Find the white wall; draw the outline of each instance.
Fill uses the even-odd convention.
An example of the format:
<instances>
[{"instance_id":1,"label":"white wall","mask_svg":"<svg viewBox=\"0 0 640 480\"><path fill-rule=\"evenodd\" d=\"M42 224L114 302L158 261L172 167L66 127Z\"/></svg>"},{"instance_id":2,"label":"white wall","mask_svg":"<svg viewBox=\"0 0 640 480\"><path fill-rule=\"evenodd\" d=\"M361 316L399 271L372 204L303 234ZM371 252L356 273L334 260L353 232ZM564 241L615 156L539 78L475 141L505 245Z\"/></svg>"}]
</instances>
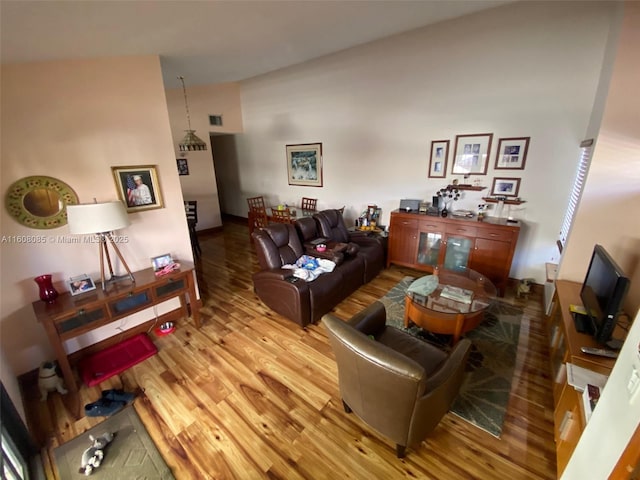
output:
<instances>
[{"instance_id":1,"label":"white wall","mask_svg":"<svg viewBox=\"0 0 640 480\"><path fill-rule=\"evenodd\" d=\"M4 193L15 180L32 175L49 175L64 181L74 189L82 203L92 202L94 197L100 202L119 199L110 167L120 165L156 165L165 208L130 214L131 226L120 232L128 237L128 242L118 245L132 270L148 268L152 256L169 252L178 260L191 260L192 256L171 138L166 101L158 56L146 56L88 60L2 65L1 91L2 99L1 189ZM2 368L3 382L10 371L18 375L38 367L42 360L55 358L42 326L35 320L31 303L38 300L38 288L32 278L44 273L51 273L57 290L66 291L64 280L84 272L99 280L99 259L96 244L70 244L56 240L57 236L69 236L67 225L51 230L35 230L19 224L2 207L1 232L3 237L44 235L53 239L45 244L27 244L8 241L0 245L1 279L0 300L1 351L8 364ZM66 343L66 349L70 352L96 342L152 317L154 312L148 310ZM166 302L158 310L158 314L179 307L178 300Z\"/></svg>"},{"instance_id":2,"label":"white wall","mask_svg":"<svg viewBox=\"0 0 640 480\"><path fill-rule=\"evenodd\" d=\"M599 135L592 161L592 165L559 273L562 278L582 281L594 243L602 244L633 279L624 309L635 319L597 406L563 475L563 479L604 479L608 477L640 421L640 393L632 400L626 390L633 367L640 371L640 315L636 313L640 304L640 226L637 213L640 206L640 98L636 93L640 80L640 58L636 49L640 43L640 2L625 2L619 44Z\"/></svg>"},{"instance_id":3,"label":"white wall","mask_svg":"<svg viewBox=\"0 0 640 480\"><path fill-rule=\"evenodd\" d=\"M612 4L567 2L521 2L416 30L242 82L242 105L245 134L236 139L241 183L233 201L227 203L228 212L246 217L246 197L262 193L271 203L294 202L305 196L318 197L320 208L347 206L347 217L351 220L370 203L383 207L383 224L388 222L389 212L398 207L400 198L430 199L435 192L453 179L427 179L431 140L450 139L452 143L448 172L451 168L455 135L492 132L494 139L487 175L478 177L488 189L481 193L467 192L456 208L476 209L482 195L488 195L494 177L522 177L520 196L528 202L509 213L525 222L510 276L536 278L541 284L544 280L544 263L556 254L556 240L579 153L579 146L587 127L598 83L613 8ZM324 151L324 188L288 186L286 169L285 144L322 142ZM494 171L495 153L499 137L532 137L525 171Z\"/></svg>"},{"instance_id":4,"label":"white wall","mask_svg":"<svg viewBox=\"0 0 640 480\"><path fill-rule=\"evenodd\" d=\"M608 92L604 92L605 102L600 130L595 142L590 169L559 271L559 278L582 282L585 274L594 244L599 243L610 253L626 274L632 277L631 288L625 308L633 316L640 305L640 224L637 220L637 212L640 208L640 96L631 93L640 85L640 64L637 47L640 43L640 6L635 2L626 2L624 6L624 16Z\"/></svg>"},{"instance_id":5,"label":"white wall","mask_svg":"<svg viewBox=\"0 0 640 480\"><path fill-rule=\"evenodd\" d=\"M180 176L180 183L185 200L198 200L198 222L196 229L201 230L217 227L222 225L215 169L212 155L216 152L211 145L209 133L242 133L242 119L240 105L240 87L238 83L226 83L207 86L189 86L187 78L185 80L192 129L196 130L196 135L207 144L207 151L179 153L178 145L184 136L188 125L182 88L166 90L166 94L175 151L178 157L186 156L189 168L189 175ZM223 126L209 126L209 115L222 115Z\"/></svg>"}]
</instances>

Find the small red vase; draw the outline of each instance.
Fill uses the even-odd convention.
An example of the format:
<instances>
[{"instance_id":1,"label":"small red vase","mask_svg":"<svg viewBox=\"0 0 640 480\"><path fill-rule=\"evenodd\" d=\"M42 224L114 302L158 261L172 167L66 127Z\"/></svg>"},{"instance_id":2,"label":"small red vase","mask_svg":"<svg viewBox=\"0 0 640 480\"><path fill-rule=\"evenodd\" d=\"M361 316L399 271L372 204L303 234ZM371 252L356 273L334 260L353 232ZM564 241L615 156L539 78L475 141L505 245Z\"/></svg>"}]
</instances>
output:
<instances>
[{"instance_id":1,"label":"small red vase","mask_svg":"<svg viewBox=\"0 0 640 480\"><path fill-rule=\"evenodd\" d=\"M59 294L58 293L53 286L50 273L36 277L34 280L39 286L39 295L41 300L47 303L54 303Z\"/></svg>"}]
</instances>

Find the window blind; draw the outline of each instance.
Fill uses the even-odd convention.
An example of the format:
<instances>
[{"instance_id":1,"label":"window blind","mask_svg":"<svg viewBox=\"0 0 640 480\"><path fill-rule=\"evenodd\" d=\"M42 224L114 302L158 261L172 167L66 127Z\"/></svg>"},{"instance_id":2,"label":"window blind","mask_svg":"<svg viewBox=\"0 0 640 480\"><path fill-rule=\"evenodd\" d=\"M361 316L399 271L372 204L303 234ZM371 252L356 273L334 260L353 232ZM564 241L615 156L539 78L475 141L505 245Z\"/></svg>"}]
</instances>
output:
<instances>
[{"instance_id":1,"label":"window blind","mask_svg":"<svg viewBox=\"0 0 640 480\"><path fill-rule=\"evenodd\" d=\"M593 143L593 139L589 139L581 142L581 155L568 204L561 227L557 243L560 254L563 251L573 222L575 213L583 191L586 177L590 163Z\"/></svg>"}]
</instances>

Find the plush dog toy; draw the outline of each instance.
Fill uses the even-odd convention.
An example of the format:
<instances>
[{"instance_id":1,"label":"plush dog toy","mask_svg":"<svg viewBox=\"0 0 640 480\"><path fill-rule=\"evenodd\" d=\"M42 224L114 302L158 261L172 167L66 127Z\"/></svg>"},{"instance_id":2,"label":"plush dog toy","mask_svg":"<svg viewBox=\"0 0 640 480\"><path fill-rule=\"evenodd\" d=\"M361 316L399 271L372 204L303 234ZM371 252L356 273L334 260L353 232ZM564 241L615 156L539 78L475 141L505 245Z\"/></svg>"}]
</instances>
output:
<instances>
[{"instance_id":1,"label":"plush dog toy","mask_svg":"<svg viewBox=\"0 0 640 480\"><path fill-rule=\"evenodd\" d=\"M96 438L91 435L88 437L92 443L92 445L84 451L81 460L81 466L78 472L87 476L91 475L94 470L100 466L104 457L104 448L113 440L114 435L108 432Z\"/></svg>"},{"instance_id":2,"label":"plush dog toy","mask_svg":"<svg viewBox=\"0 0 640 480\"><path fill-rule=\"evenodd\" d=\"M532 283L535 281L531 279L526 278L521 280L520 281L517 287L517 298L521 298L523 297L528 298L528 296L530 292Z\"/></svg>"},{"instance_id":3,"label":"plush dog toy","mask_svg":"<svg viewBox=\"0 0 640 480\"><path fill-rule=\"evenodd\" d=\"M48 396L48 392L56 390L61 394L65 394L69 392L64 387L62 378L57 375L56 368L56 363L47 361L42 363L39 369L38 381L38 385L41 395L41 401L46 401Z\"/></svg>"}]
</instances>

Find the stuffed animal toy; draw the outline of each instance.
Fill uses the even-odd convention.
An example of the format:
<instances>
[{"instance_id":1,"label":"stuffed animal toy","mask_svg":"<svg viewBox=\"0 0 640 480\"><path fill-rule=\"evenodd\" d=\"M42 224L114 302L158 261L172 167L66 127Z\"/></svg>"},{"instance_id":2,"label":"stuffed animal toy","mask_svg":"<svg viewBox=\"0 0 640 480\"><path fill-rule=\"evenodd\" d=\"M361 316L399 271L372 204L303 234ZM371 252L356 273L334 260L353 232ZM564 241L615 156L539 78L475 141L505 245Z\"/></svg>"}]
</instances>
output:
<instances>
[{"instance_id":1,"label":"stuffed animal toy","mask_svg":"<svg viewBox=\"0 0 640 480\"><path fill-rule=\"evenodd\" d=\"M79 470L79 473L89 476L100 466L104 457L104 448L113 440L114 435L108 432L96 438L91 435L89 437L92 445L83 452L81 460L81 466Z\"/></svg>"},{"instance_id":2,"label":"stuffed animal toy","mask_svg":"<svg viewBox=\"0 0 640 480\"><path fill-rule=\"evenodd\" d=\"M65 394L69 392L64 387L63 380L57 375L56 368L57 367L56 363L47 361L42 363L39 369L38 381L38 385L41 395L41 401L46 401L48 396L48 391L57 391L61 394Z\"/></svg>"},{"instance_id":3,"label":"stuffed animal toy","mask_svg":"<svg viewBox=\"0 0 640 480\"><path fill-rule=\"evenodd\" d=\"M528 279L527 278L520 280L520 281L517 287L517 298L521 298L523 297L528 298L528 296L530 292L532 283L534 282L534 279Z\"/></svg>"}]
</instances>

